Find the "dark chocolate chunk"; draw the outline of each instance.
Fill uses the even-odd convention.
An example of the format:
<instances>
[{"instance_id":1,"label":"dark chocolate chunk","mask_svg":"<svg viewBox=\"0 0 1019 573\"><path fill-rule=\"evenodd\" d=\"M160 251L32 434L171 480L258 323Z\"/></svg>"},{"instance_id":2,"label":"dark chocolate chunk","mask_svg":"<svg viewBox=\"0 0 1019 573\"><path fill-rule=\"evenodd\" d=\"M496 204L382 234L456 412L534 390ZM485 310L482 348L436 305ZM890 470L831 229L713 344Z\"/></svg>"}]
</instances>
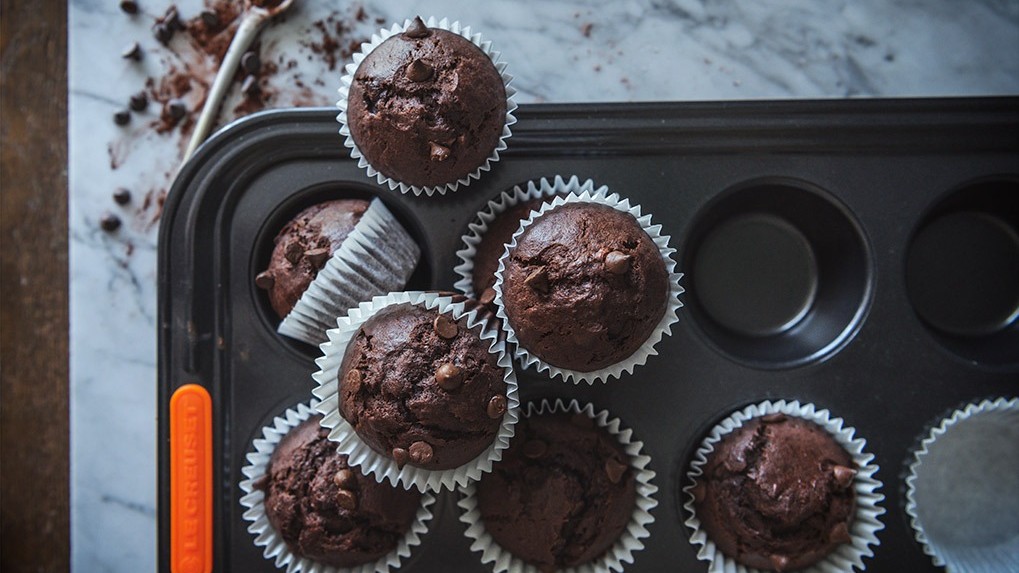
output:
<instances>
[{"instance_id":1,"label":"dark chocolate chunk","mask_svg":"<svg viewBox=\"0 0 1019 573\"><path fill-rule=\"evenodd\" d=\"M626 254L619 251L611 251L606 255L604 260L606 269L610 274L621 275L626 273L629 271L631 259L632 259L631 255Z\"/></svg>"},{"instance_id":2,"label":"dark chocolate chunk","mask_svg":"<svg viewBox=\"0 0 1019 573\"><path fill-rule=\"evenodd\" d=\"M547 293L549 287L547 274L544 267L540 267L529 274L524 282L530 288L541 293Z\"/></svg>"},{"instance_id":3,"label":"dark chocolate chunk","mask_svg":"<svg viewBox=\"0 0 1019 573\"><path fill-rule=\"evenodd\" d=\"M339 487L343 489L350 490L356 486L356 480L355 475L351 469L347 468L344 468L337 471L333 479L334 483Z\"/></svg>"},{"instance_id":4,"label":"dark chocolate chunk","mask_svg":"<svg viewBox=\"0 0 1019 573\"><path fill-rule=\"evenodd\" d=\"M261 69L261 62L258 53L254 51L246 51L242 57L241 64L244 70L251 74L255 74Z\"/></svg>"},{"instance_id":5,"label":"dark chocolate chunk","mask_svg":"<svg viewBox=\"0 0 1019 573\"><path fill-rule=\"evenodd\" d=\"M142 91L130 96L129 101L129 108L134 111L138 112L143 111L147 108L149 102L147 94L143 91Z\"/></svg>"},{"instance_id":6,"label":"dark chocolate chunk","mask_svg":"<svg viewBox=\"0 0 1019 573\"><path fill-rule=\"evenodd\" d=\"M460 387L464 379L464 373L462 369L455 365L450 363L444 363L437 368L435 375L435 379L439 386L445 390L450 391L454 390Z\"/></svg>"},{"instance_id":7,"label":"dark chocolate chunk","mask_svg":"<svg viewBox=\"0 0 1019 573\"><path fill-rule=\"evenodd\" d=\"M275 283L275 279L270 271L263 271L257 275L255 279L255 283L257 287L266 290L271 289Z\"/></svg>"},{"instance_id":8,"label":"dark chocolate chunk","mask_svg":"<svg viewBox=\"0 0 1019 573\"><path fill-rule=\"evenodd\" d=\"M427 442L421 441L417 441L412 443L409 449L409 457L412 462L417 465L421 465L429 463L433 456L433 449Z\"/></svg>"},{"instance_id":9,"label":"dark chocolate chunk","mask_svg":"<svg viewBox=\"0 0 1019 573\"><path fill-rule=\"evenodd\" d=\"M457 324L448 316L443 314L441 314L434 319L433 326L435 331L440 337L448 340L456 337L459 331Z\"/></svg>"},{"instance_id":10,"label":"dark chocolate chunk","mask_svg":"<svg viewBox=\"0 0 1019 573\"><path fill-rule=\"evenodd\" d=\"M433 69L431 66L419 59L413 59L406 69L406 75L409 80L416 82L422 82L431 78L433 74Z\"/></svg>"},{"instance_id":11,"label":"dark chocolate chunk","mask_svg":"<svg viewBox=\"0 0 1019 573\"><path fill-rule=\"evenodd\" d=\"M113 213L105 212L100 218L99 223L102 230L109 232L116 231L121 225L121 221L119 217Z\"/></svg>"},{"instance_id":12,"label":"dark chocolate chunk","mask_svg":"<svg viewBox=\"0 0 1019 573\"><path fill-rule=\"evenodd\" d=\"M407 462L409 458L409 454L407 450L403 448L397 447L392 449L392 457L396 463L398 467L402 468Z\"/></svg>"},{"instance_id":13,"label":"dark chocolate chunk","mask_svg":"<svg viewBox=\"0 0 1019 573\"><path fill-rule=\"evenodd\" d=\"M315 268L320 269L325 265L330 256L329 250L326 246L322 248L313 249L305 251L304 255Z\"/></svg>"},{"instance_id":14,"label":"dark chocolate chunk","mask_svg":"<svg viewBox=\"0 0 1019 573\"><path fill-rule=\"evenodd\" d=\"M299 243L295 242L291 242L286 246L284 254L287 261L294 265L298 264L303 256L304 252Z\"/></svg>"},{"instance_id":15,"label":"dark chocolate chunk","mask_svg":"<svg viewBox=\"0 0 1019 573\"><path fill-rule=\"evenodd\" d=\"M506 397L502 395L496 395L491 398L487 406L486 410L489 417L494 419L502 417L507 410L508 405Z\"/></svg>"},{"instance_id":16,"label":"dark chocolate chunk","mask_svg":"<svg viewBox=\"0 0 1019 573\"><path fill-rule=\"evenodd\" d=\"M139 11L139 7L136 1L132 0L122 0L119 4L121 10L125 13L133 15L137 14Z\"/></svg>"},{"instance_id":17,"label":"dark chocolate chunk","mask_svg":"<svg viewBox=\"0 0 1019 573\"><path fill-rule=\"evenodd\" d=\"M175 120L179 120L185 116L187 112L187 106L181 99L173 99L168 101L166 105L167 110L171 118Z\"/></svg>"},{"instance_id":18,"label":"dark chocolate chunk","mask_svg":"<svg viewBox=\"0 0 1019 573\"><path fill-rule=\"evenodd\" d=\"M442 162L449 158L450 154L450 149L447 147L433 141L429 142L430 148L430 161Z\"/></svg>"},{"instance_id":19,"label":"dark chocolate chunk","mask_svg":"<svg viewBox=\"0 0 1019 573\"><path fill-rule=\"evenodd\" d=\"M404 33L404 36L408 38L419 39L429 36L431 32L418 15Z\"/></svg>"},{"instance_id":20,"label":"dark chocolate chunk","mask_svg":"<svg viewBox=\"0 0 1019 573\"><path fill-rule=\"evenodd\" d=\"M114 192L112 196L114 201L119 205L125 205L131 201L131 192L127 189L122 187L118 187Z\"/></svg>"},{"instance_id":21,"label":"dark chocolate chunk","mask_svg":"<svg viewBox=\"0 0 1019 573\"><path fill-rule=\"evenodd\" d=\"M628 466L612 458L606 459L604 468L610 482L614 484L619 483Z\"/></svg>"},{"instance_id":22,"label":"dark chocolate chunk","mask_svg":"<svg viewBox=\"0 0 1019 573\"><path fill-rule=\"evenodd\" d=\"M124 49L121 54L123 58L132 60L136 61L140 61L142 56L142 51L140 46L138 42L133 42Z\"/></svg>"},{"instance_id":23,"label":"dark chocolate chunk","mask_svg":"<svg viewBox=\"0 0 1019 573\"><path fill-rule=\"evenodd\" d=\"M219 23L219 19L218 14L213 10L209 9L205 9L200 12L200 17L202 21L206 26L211 28L216 27Z\"/></svg>"},{"instance_id":24,"label":"dark chocolate chunk","mask_svg":"<svg viewBox=\"0 0 1019 573\"><path fill-rule=\"evenodd\" d=\"M837 484L840 489L847 489L852 484L853 480L857 473L855 469L840 465L833 466L833 475Z\"/></svg>"},{"instance_id":25,"label":"dark chocolate chunk","mask_svg":"<svg viewBox=\"0 0 1019 573\"><path fill-rule=\"evenodd\" d=\"M123 126L129 123L131 118L130 114L130 110L126 109L116 111L113 117L114 121L117 125Z\"/></svg>"},{"instance_id":26,"label":"dark chocolate chunk","mask_svg":"<svg viewBox=\"0 0 1019 573\"><path fill-rule=\"evenodd\" d=\"M340 489L337 493L337 504L342 508L351 511L356 510L358 503L357 495L352 491L344 489Z\"/></svg>"}]
</instances>

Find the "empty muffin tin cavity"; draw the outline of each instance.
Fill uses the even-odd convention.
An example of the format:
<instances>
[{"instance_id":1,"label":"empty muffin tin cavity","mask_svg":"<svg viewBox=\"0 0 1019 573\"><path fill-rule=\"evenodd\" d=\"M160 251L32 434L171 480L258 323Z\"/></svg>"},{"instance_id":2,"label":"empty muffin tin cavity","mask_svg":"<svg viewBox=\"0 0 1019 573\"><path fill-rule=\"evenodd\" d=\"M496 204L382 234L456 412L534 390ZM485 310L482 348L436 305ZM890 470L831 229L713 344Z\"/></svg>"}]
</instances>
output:
<instances>
[{"instance_id":1,"label":"empty muffin tin cavity","mask_svg":"<svg viewBox=\"0 0 1019 573\"><path fill-rule=\"evenodd\" d=\"M253 244L249 274L251 278L250 289L256 309L262 323L278 337L285 345L302 353L318 357L319 353L317 348L298 340L275 333L281 321L271 306L267 291L255 285L254 278L268 267L276 236L285 225L303 209L322 202L338 199L362 199L370 201L376 196L361 184L337 182L312 187L298 191L281 202L264 221ZM423 253L406 286L406 290L426 290L431 282L431 268ZM414 239L421 245L422 230L401 206L386 202L386 206Z\"/></svg>"},{"instance_id":2,"label":"empty muffin tin cavity","mask_svg":"<svg viewBox=\"0 0 1019 573\"><path fill-rule=\"evenodd\" d=\"M720 351L748 365L767 368L791 367L820 358L839 347L855 330L866 306L871 288L871 264L866 242L859 227L847 209L823 191L806 182L784 179L767 179L743 183L724 193L698 216L686 240L687 252L682 266L690 272L690 311L699 327Z\"/></svg>"},{"instance_id":3,"label":"empty muffin tin cavity","mask_svg":"<svg viewBox=\"0 0 1019 573\"><path fill-rule=\"evenodd\" d=\"M992 367L1019 364L1019 220L1019 180L1001 178L965 185L938 202L921 221L906 250L905 267L906 287L914 312L943 347L969 361Z\"/></svg>"}]
</instances>

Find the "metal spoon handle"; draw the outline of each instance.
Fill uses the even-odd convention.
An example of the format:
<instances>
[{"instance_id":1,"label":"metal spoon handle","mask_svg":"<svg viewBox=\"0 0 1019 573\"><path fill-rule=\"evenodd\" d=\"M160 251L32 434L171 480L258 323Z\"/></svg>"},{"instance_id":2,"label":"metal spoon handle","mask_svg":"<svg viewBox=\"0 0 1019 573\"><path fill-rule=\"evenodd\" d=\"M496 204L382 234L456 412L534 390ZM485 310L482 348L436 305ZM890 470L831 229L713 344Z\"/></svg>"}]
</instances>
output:
<instances>
[{"instance_id":1,"label":"metal spoon handle","mask_svg":"<svg viewBox=\"0 0 1019 573\"><path fill-rule=\"evenodd\" d=\"M182 164L188 160L207 135L217 115L223 99L231 83L233 77L243 55L270 16L265 10L254 10L246 13L243 18L220 66L211 88L208 93L203 107L182 160Z\"/></svg>"}]
</instances>

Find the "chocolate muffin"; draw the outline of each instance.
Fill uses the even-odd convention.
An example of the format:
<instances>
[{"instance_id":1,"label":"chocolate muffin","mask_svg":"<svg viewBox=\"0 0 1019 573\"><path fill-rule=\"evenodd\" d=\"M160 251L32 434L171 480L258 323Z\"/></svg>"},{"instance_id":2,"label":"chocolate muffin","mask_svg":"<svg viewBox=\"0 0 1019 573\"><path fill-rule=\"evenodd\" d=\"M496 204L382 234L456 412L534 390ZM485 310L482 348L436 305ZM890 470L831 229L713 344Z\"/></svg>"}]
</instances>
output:
<instances>
[{"instance_id":1,"label":"chocolate muffin","mask_svg":"<svg viewBox=\"0 0 1019 573\"><path fill-rule=\"evenodd\" d=\"M724 437L707 459L703 475L693 489L695 511L707 535L725 555L748 567L778 571L801 569L821 560L839 545L850 540L849 533L855 512L855 493L852 483L857 472L852 458L829 433L810 421L781 414L772 414L751 420Z\"/></svg>"},{"instance_id":2,"label":"chocolate muffin","mask_svg":"<svg viewBox=\"0 0 1019 573\"><path fill-rule=\"evenodd\" d=\"M319 425L320 416L313 416L285 435L272 454L261 489L265 492L264 506L268 520L294 554L335 567L350 567L374 561L394 550L413 524L421 502L421 494L416 490L399 489L365 476L348 466L346 456L336 453L335 444L327 439L328 431Z\"/></svg>"},{"instance_id":3,"label":"chocolate muffin","mask_svg":"<svg viewBox=\"0 0 1019 573\"><path fill-rule=\"evenodd\" d=\"M518 204L508 209L492 220L477 246L473 260L472 285L476 298L485 305L491 303L495 295L493 287L499 260L505 252L505 247L510 241L513 235L519 228L522 220L526 219L531 211L539 209L543 202L543 199L533 199Z\"/></svg>"},{"instance_id":4,"label":"chocolate muffin","mask_svg":"<svg viewBox=\"0 0 1019 573\"><path fill-rule=\"evenodd\" d=\"M506 316L521 346L538 358L554 366L582 372L594 371L619 362L633 354L648 338L666 311L669 291L668 273L658 247L630 214L598 203L574 202L547 211L524 230L506 259L502 287L502 302Z\"/></svg>"},{"instance_id":5,"label":"chocolate muffin","mask_svg":"<svg viewBox=\"0 0 1019 573\"><path fill-rule=\"evenodd\" d=\"M387 39L366 55L355 72L347 101L347 122L351 136L367 162L385 176L405 184L422 187L440 186L465 178L484 164L498 145L506 121L507 95L501 75L488 55L470 41L455 33L425 25L419 17L408 29Z\"/></svg>"},{"instance_id":6,"label":"chocolate muffin","mask_svg":"<svg viewBox=\"0 0 1019 573\"><path fill-rule=\"evenodd\" d=\"M267 269L257 275L255 281L257 286L267 291L272 308L281 319L287 316L322 268L353 230L369 206L369 201L357 199L339 199L325 202L311 206L303 210L283 227L274 240L274 246Z\"/></svg>"},{"instance_id":7,"label":"chocolate muffin","mask_svg":"<svg viewBox=\"0 0 1019 573\"><path fill-rule=\"evenodd\" d=\"M409 304L399 304L385 307L363 323L348 345L339 370L340 412L364 443L380 454L392 458L401 468L406 464L433 471L457 468L473 460L493 443L507 409L507 388L497 355L489 352L490 341L480 339L481 325L468 329L466 316L454 321L450 315Z\"/></svg>"},{"instance_id":8,"label":"chocolate muffin","mask_svg":"<svg viewBox=\"0 0 1019 573\"><path fill-rule=\"evenodd\" d=\"M629 465L629 458L616 439L584 414L557 413L524 418L518 424L517 434L500 462L477 485L478 510L486 530L500 547L543 571L577 566L598 559L615 544L632 517L636 502L635 470Z\"/></svg>"}]
</instances>

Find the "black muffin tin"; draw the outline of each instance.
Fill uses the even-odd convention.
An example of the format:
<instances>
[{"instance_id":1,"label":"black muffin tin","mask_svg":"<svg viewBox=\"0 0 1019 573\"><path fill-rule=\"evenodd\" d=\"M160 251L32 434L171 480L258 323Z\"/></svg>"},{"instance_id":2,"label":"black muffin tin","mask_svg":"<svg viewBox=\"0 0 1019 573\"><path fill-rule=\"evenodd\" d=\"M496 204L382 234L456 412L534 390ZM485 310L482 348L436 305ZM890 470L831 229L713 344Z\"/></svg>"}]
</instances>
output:
<instances>
[{"instance_id":1,"label":"black muffin tin","mask_svg":"<svg viewBox=\"0 0 1019 573\"><path fill-rule=\"evenodd\" d=\"M688 538L680 491L690 457L710 427L739 408L767 399L794 399L828 409L867 440L866 450L876 455L886 512L874 557L865 560L867 571L937 571L915 542L904 510L903 466L920 433L947 410L969 401L1019 392L1019 98L779 101L520 106L507 151L489 173L455 193L427 198L395 193L367 178L342 145L333 108L264 112L237 122L208 141L177 178L164 209L159 242L159 570L169 571L169 487L168 402L173 390L186 383L199 383L212 393L214 418L214 570L275 572L242 520L240 469L262 428L286 409L311 399L317 349L276 335L276 318L252 278L265 266L276 230L301 208L326 198L379 195L419 242L424 255L408 289L451 289L462 233L490 198L530 179L576 174L631 199L670 235L686 291L679 321L645 366L606 383L573 385L528 371L518 373L522 398L571 397L609 410L642 439L659 487L650 538L627 571L707 571ZM403 568L408 571L491 571L468 546L454 492L441 493L430 529Z\"/></svg>"}]
</instances>

